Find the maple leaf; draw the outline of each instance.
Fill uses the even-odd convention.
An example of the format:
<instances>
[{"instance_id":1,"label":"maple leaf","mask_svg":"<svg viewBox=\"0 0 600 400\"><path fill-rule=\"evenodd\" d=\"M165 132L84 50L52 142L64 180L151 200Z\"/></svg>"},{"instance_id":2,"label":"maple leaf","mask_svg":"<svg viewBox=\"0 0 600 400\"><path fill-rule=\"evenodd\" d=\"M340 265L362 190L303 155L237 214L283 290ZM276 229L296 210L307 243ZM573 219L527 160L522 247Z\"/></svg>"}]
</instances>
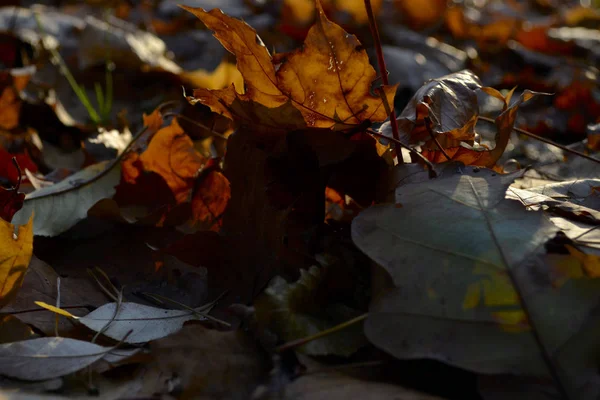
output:
<instances>
[{"instance_id":1,"label":"maple leaf","mask_svg":"<svg viewBox=\"0 0 600 400\"><path fill-rule=\"evenodd\" d=\"M26 225L19 226L17 236L14 235L15 230L15 226L3 220L0 220L0 307L2 307L12 300L23 281L24 276L32 256L33 246L33 217L31 217Z\"/></svg>"},{"instance_id":2,"label":"maple leaf","mask_svg":"<svg viewBox=\"0 0 600 400\"><path fill-rule=\"evenodd\" d=\"M225 48L236 56L238 68L244 79L245 93L241 94L236 91L233 85L223 90L195 89L192 97L187 98L192 103L199 102L255 132L259 130L261 135L279 134L292 130L311 128L331 128L335 130L344 130L352 128L366 121L375 122L385 120L388 116L381 98L370 93L371 85L377 74L369 62L368 55L356 37L347 33L339 26L327 19L319 2L316 2L318 18L315 24L310 30L301 49L271 57L256 31L242 21L230 17L215 9L208 12L200 8L182 7L195 15L210 29ZM396 86L387 86L382 88L389 104L393 104Z\"/></svg>"}]
</instances>

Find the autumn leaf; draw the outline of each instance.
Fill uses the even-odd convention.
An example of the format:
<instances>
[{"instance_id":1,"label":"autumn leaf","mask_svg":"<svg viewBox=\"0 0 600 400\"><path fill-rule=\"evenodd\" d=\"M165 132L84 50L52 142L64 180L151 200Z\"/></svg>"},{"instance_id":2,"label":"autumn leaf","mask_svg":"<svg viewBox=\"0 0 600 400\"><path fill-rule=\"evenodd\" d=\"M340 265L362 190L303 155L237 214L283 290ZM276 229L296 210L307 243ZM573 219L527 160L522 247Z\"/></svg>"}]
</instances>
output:
<instances>
[{"instance_id":1,"label":"autumn leaf","mask_svg":"<svg viewBox=\"0 0 600 400\"><path fill-rule=\"evenodd\" d=\"M199 102L254 131L261 130L260 135L266 136L304 128L331 128L337 130L346 130L367 121L374 122L385 120L388 115L380 97L371 94L370 89L376 74L369 62L368 55L356 37L347 33L340 27L327 19L319 3L317 2L318 20L310 30L301 49L271 57L265 46L254 30L242 21L229 17L218 10L206 11L200 8L183 7L199 18L207 27L215 32L215 36L225 48L237 56L237 66L244 79L245 94L238 93L233 86L221 90L195 89L193 97L187 98L193 103ZM395 87L387 86L384 90L388 103L393 104Z\"/></svg>"},{"instance_id":2,"label":"autumn leaf","mask_svg":"<svg viewBox=\"0 0 600 400\"><path fill-rule=\"evenodd\" d=\"M15 237L15 226L5 221L0 219L0 308L9 303L16 294L22 283L27 269L32 256L33 246L33 215L26 225L20 226Z\"/></svg>"},{"instance_id":3,"label":"autumn leaf","mask_svg":"<svg viewBox=\"0 0 600 400\"><path fill-rule=\"evenodd\" d=\"M153 172L161 176L167 183L176 199L177 203L185 202L190 196L194 180L206 161L195 149L192 141L186 134L174 118L169 126L159 129L150 141L146 149L140 154L133 152L127 155L123 162L123 181L131 183L135 182L143 171Z\"/></svg>"},{"instance_id":4,"label":"autumn leaf","mask_svg":"<svg viewBox=\"0 0 600 400\"><path fill-rule=\"evenodd\" d=\"M212 230L218 231L222 224L222 218L231 195L230 183L226 177L219 171L209 171L207 174L203 175L196 186L191 200L192 212L192 223L196 228Z\"/></svg>"}]
</instances>

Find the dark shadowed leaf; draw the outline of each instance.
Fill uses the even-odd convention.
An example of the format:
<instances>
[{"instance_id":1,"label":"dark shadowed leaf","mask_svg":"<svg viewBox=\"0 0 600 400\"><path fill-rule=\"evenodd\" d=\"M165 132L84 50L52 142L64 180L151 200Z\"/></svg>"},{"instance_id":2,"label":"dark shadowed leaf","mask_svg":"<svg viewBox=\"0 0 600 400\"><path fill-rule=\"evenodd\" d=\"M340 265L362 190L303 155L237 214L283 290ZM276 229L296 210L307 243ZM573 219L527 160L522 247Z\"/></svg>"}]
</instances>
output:
<instances>
[{"instance_id":1,"label":"dark shadowed leaf","mask_svg":"<svg viewBox=\"0 0 600 400\"><path fill-rule=\"evenodd\" d=\"M80 370L110 354L114 348L101 346L87 342L68 338L48 337L9 343L0 345L0 374L24 380L44 380L63 376ZM136 353L138 349L128 351L120 350L118 356L111 357L113 362L130 356Z\"/></svg>"},{"instance_id":2,"label":"dark shadowed leaf","mask_svg":"<svg viewBox=\"0 0 600 400\"><path fill-rule=\"evenodd\" d=\"M548 377L548 372L532 332L535 328L569 390L592 400L599 389L597 371L592 360L599 347L594 339L600 332L600 326L593 314L600 298L600 282L572 269L564 270L560 281L556 279L557 267L551 267L541 246L558 231L542 212L527 211L516 201L504 199L504 192L515 176L500 176L490 171L464 168L445 168L440 179L400 186L396 189L396 205L378 205L365 211L353 221L353 238L356 244L390 274L396 287L375 300L365 330L372 343L401 358L431 357L475 371L489 373L512 373ZM513 276L529 308L529 319L523 310L509 274Z\"/></svg>"},{"instance_id":3,"label":"dark shadowed leaf","mask_svg":"<svg viewBox=\"0 0 600 400\"><path fill-rule=\"evenodd\" d=\"M282 340L287 341L298 339L315 334L358 316L360 312L340 303L322 304L317 297L317 289L325 282L318 267L313 266L308 271L302 270L298 282L288 283L281 277L275 277L261 295L257 297L254 303L257 320L262 327L268 328L277 334ZM342 331L311 342L299 348L302 352L312 355L336 355L349 356L365 344L361 325L354 325Z\"/></svg>"}]
</instances>

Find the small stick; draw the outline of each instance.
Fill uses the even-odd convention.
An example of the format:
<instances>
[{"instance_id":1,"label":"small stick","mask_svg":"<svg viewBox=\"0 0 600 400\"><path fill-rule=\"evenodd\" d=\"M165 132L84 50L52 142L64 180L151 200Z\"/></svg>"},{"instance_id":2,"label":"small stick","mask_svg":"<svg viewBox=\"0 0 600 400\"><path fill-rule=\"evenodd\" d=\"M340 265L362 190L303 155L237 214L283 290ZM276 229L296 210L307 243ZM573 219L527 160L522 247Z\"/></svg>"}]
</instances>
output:
<instances>
[{"instance_id":1,"label":"small stick","mask_svg":"<svg viewBox=\"0 0 600 400\"><path fill-rule=\"evenodd\" d=\"M430 118L428 116L424 118L425 125L427 130L431 137L434 141L437 146L449 162L451 159L439 142L432 129L431 122Z\"/></svg>"},{"instance_id":2,"label":"small stick","mask_svg":"<svg viewBox=\"0 0 600 400\"><path fill-rule=\"evenodd\" d=\"M433 164L425 157L420 153L414 149L406 145L399 140L394 139L377 132L371 129L367 129L367 133L377 137L391 141L400 146L405 148L413 154L417 156L425 163L429 170L431 177L437 177L437 173L435 172Z\"/></svg>"},{"instance_id":3,"label":"small stick","mask_svg":"<svg viewBox=\"0 0 600 400\"><path fill-rule=\"evenodd\" d=\"M519 128L513 127L512 129L516 132L543 142L554 146L562 150L579 156L594 162L600 163L600 159L595 158L588 155L582 152L575 150L563 145L557 143L551 140L534 134L525 130ZM485 121L489 123L495 123L495 121L491 118L480 116L479 115L479 119Z\"/></svg>"},{"instance_id":4,"label":"small stick","mask_svg":"<svg viewBox=\"0 0 600 400\"><path fill-rule=\"evenodd\" d=\"M304 345L310 342L315 340L337 332L346 328L354 324L364 321L368 316L368 312L355 318L313 335L303 338L291 341L277 347L275 351L279 353L291 349Z\"/></svg>"},{"instance_id":5,"label":"small stick","mask_svg":"<svg viewBox=\"0 0 600 400\"><path fill-rule=\"evenodd\" d=\"M383 54L381 42L375 18L372 10L371 1L369 0L364 0L365 7L367 12L371 33L375 44L375 48L377 55L378 64L383 85L389 85L388 74ZM381 97L383 102L387 105L386 110L390 108L390 122L394 139L399 141L400 137L393 104L387 104L387 99L381 89ZM402 157L397 157L399 163L403 163Z\"/></svg>"}]
</instances>

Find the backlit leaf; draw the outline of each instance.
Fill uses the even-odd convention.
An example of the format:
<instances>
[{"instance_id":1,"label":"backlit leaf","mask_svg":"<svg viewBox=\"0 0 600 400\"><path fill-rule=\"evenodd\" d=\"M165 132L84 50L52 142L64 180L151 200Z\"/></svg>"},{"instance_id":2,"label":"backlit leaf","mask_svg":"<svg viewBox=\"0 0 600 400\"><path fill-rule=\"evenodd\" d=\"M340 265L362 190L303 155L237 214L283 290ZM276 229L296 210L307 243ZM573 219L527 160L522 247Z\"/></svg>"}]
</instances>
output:
<instances>
[{"instance_id":1,"label":"backlit leaf","mask_svg":"<svg viewBox=\"0 0 600 400\"><path fill-rule=\"evenodd\" d=\"M265 135L308 127L321 128L347 129L366 121L383 121L388 116L380 98L370 94L371 85L377 74L369 63L367 54L355 37L345 32L342 28L328 20L317 1L318 19L307 35L302 49L272 57L254 30L242 21L227 16L218 10L206 11L199 8L183 7L198 17L207 27L215 32L215 36L227 50L236 55L238 68L244 78L245 94L238 94L233 86L222 90L196 89L190 101L203 103L213 110L255 130L260 127ZM384 87L389 104L393 103L395 87Z\"/></svg>"},{"instance_id":2,"label":"backlit leaf","mask_svg":"<svg viewBox=\"0 0 600 400\"><path fill-rule=\"evenodd\" d=\"M0 308L12 300L21 286L32 256L33 248L33 217L29 219L26 225L19 226L17 234L14 234L15 226L1 219L0 220Z\"/></svg>"}]
</instances>

